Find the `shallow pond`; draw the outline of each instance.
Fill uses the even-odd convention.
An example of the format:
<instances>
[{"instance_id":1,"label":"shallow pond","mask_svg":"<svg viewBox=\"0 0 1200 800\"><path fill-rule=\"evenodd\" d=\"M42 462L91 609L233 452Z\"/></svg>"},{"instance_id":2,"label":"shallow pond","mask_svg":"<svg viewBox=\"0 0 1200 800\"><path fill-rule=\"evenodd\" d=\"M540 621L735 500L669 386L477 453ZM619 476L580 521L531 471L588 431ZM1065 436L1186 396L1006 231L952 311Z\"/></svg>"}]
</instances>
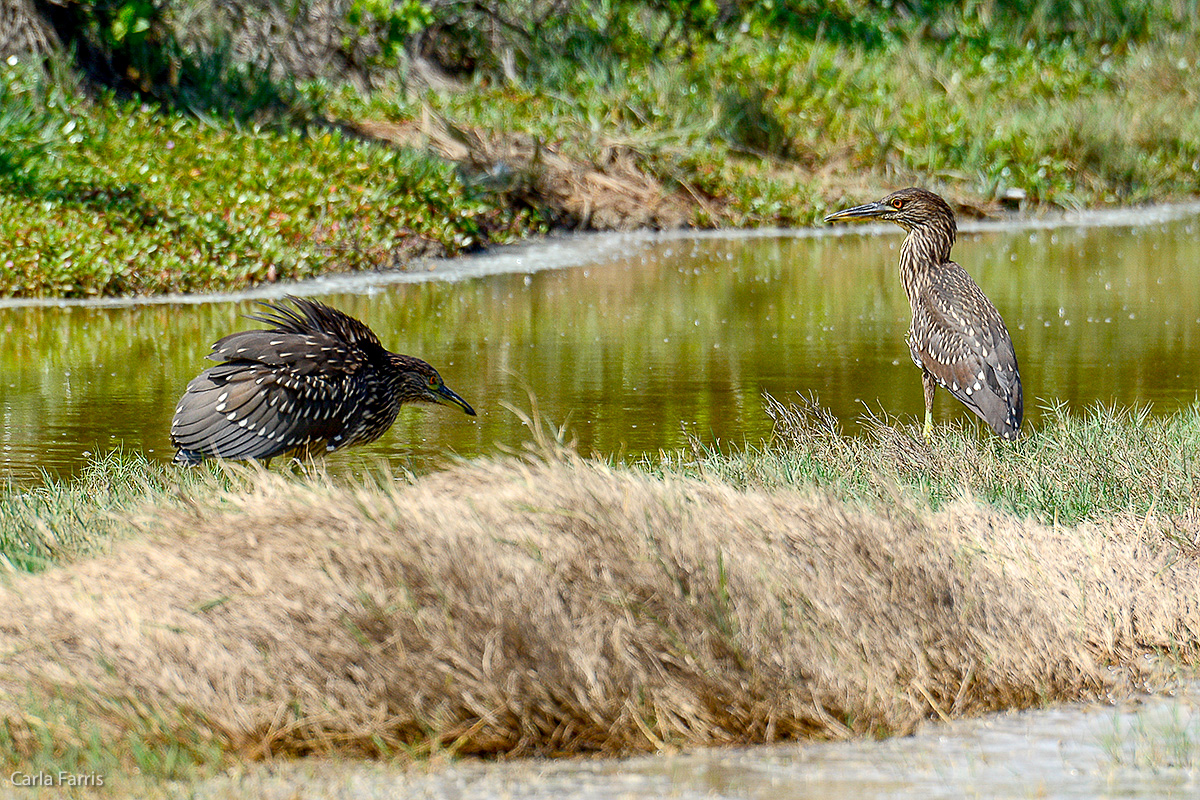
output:
<instances>
[{"instance_id":1,"label":"shallow pond","mask_svg":"<svg viewBox=\"0 0 1200 800\"><path fill-rule=\"evenodd\" d=\"M866 406L911 420L922 412L920 380L903 341L910 314L896 271L899 229L870 227L830 231L687 236L600 236L545 243L437 266L429 275L365 276L290 287L327 301L368 322L392 350L421 356L438 367L447 383L480 411L476 420L448 408L407 409L380 443L331 457L332 470L355 470L381 457L417 470L448 452L472 457L519 445L530 437L506 403L528 411L532 395L542 416L567 428L583 452L630 457L685 446L690 435L706 443L757 443L771 434L762 398L813 394L852 429ZM1200 208L1151 209L1024 225L965 224L954 254L999 307L1013 336L1024 382L1028 424L1038 425L1043 402L1061 401L1078 410L1096 404L1152 404L1153 413L1168 413L1196 401L1200 375ZM120 446L164 460L172 456L167 431L176 401L189 380L205 366L209 344L227 332L253 325L238 316L254 310L251 298L75 305L47 304L0 305L0 475L21 484L75 472L88 455ZM942 393L935 410L939 421L974 418Z\"/></svg>"}]
</instances>

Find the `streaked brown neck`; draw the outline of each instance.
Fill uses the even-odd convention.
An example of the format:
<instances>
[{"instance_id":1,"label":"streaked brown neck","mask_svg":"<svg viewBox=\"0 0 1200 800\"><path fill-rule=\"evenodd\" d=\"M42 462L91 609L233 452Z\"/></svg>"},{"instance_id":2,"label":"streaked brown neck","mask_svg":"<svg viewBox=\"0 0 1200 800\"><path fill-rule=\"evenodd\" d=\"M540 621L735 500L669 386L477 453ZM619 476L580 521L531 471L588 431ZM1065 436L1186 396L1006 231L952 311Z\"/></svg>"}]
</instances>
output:
<instances>
[{"instance_id":1,"label":"streaked brown neck","mask_svg":"<svg viewBox=\"0 0 1200 800\"><path fill-rule=\"evenodd\" d=\"M928 283L930 273L950 261L950 252L956 240L956 225L954 219L929 220L914 228L910 228L900 248L900 269L902 281L911 304L915 303L916 296Z\"/></svg>"}]
</instances>

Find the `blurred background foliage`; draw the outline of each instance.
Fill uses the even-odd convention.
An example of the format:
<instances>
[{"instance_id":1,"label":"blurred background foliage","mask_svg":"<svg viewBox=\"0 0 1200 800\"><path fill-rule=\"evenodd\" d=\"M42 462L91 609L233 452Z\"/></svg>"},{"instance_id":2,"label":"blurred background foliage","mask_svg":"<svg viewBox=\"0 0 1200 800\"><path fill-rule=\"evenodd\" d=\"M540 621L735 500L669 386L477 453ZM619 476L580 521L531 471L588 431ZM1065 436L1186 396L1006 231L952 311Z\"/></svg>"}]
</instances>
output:
<instances>
[{"instance_id":1,"label":"blurred background foliage","mask_svg":"<svg viewBox=\"0 0 1200 800\"><path fill-rule=\"evenodd\" d=\"M244 111L303 103L294 83L318 78L364 86L401 76L420 81L423 68L464 79L559 83L573 68L626 74L656 64L680 65L680 59L705 61L704 50L715 43L776 46L785 38L819 40L847 47L885 48L903 41L954 42L988 49L1056 45L1125 47L1171 33L1196 33L1200 0L973 0L964 3L935 0L473 0L0 0L3 16L28 22L28 31L0 38L0 56L60 49L92 82L204 110Z\"/></svg>"},{"instance_id":2,"label":"blurred background foliage","mask_svg":"<svg viewBox=\"0 0 1200 800\"><path fill-rule=\"evenodd\" d=\"M0 264L0 295L131 294L232 288L341 270L403 267L413 255L451 255L557 228L810 225L833 207L909 183L925 184L954 198L965 213L991 214L1003 204L1063 208L1173 200L1200 194L1200 0L977 0L960 4L919 0L215 0L0 0L0 234L16 246ZM596 206L625 197L625 209L601 214Z\"/></svg>"}]
</instances>

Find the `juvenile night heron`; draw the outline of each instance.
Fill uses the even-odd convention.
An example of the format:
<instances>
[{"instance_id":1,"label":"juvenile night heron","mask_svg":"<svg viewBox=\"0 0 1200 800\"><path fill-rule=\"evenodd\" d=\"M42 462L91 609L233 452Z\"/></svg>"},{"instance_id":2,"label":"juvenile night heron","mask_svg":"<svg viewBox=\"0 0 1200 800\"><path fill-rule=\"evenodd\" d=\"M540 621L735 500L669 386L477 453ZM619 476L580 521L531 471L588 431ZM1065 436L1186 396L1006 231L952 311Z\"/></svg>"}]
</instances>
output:
<instances>
[{"instance_id":1,"label":"juvenile night heron","mask_svg":"<svg viewBox=\"0 0 1200 800\"><path fill-rule=\"evenodd\" d=\"M391 427L403 403L420 402L457 406L473 417L473 407L446 386L438 372L423 360L386 351L376 335L363 323L335 309L312 300L288 296L295 309L280 303L262 303L264 312L247 317L272 327L229 334L215 343L208 357L221 363L204 371L190 382L175 411L170 433L178 463L194 464L206 457L266 460L282 454L318 454L377 440Z\"/></svg>"},{"instance_id":2,"label":"juvenile night heron","mask_svg":"<svg viewBox=\"0 0 1200 800\"><path fill-rule=\"evenodd\" d=\"M908 232L900 248L900 276L914 316L906 339L913 362L922 370L925 408L924 436L928 439L932 428L932 405L937 385L946 389L1008 441L1018 437L1023 417L1023 395L1018 366L1011 338L997 309L963 268L949 258L957 235L954 213L941 197L920 188L905 188L880 200L827 215L825 221L879 219L895 222Z\"/></svg>"}]
</instances>

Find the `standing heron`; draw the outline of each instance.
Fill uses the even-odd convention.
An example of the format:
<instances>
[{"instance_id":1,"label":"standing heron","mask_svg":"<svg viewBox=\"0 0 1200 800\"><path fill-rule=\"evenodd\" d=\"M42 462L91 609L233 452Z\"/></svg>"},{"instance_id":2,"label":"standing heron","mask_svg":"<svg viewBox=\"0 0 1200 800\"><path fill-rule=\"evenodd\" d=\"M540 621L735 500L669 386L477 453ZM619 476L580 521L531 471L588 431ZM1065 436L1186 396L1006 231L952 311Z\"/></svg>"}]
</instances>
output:
<instances>
[{"instance_id":1,"label":"standing heron","mask_svg":"<svg viewBox=\"0 0 1200 800\"><path fill-rule=\"evenodd\" d=\"M900 276L914 316L906 339L913 362L922 370L925 408L924 437L929 439L932 428L932 406L936 387L940 385L991 426L995 433L1008 440L1018 438L1023 417L1023 393L1012 340L998 311L966 271L949 257L956 238L956 221L952 210L942 198L924 189L906 187L876 202L850 208L827 216L824 221L878 219L894 222L908 232L900 248Z\"/></svg>"},{"instance_id":2,"label":"standing heron","mask_svg":"<svg viewBox=\"0 0 1200 800\"><path fill-rule=\"evenodd\" d=\"M196 464L206 457L265 460L282 454L312 455L377 440L391 427L403 403L421 402L456 406L475 417L473 407L446 386L436 370L420 358L388 352L367 325L337 310L313 300L289 297L295 309L280 303L262 303L264 312L247 317L272 327L229 334L215 343L208 357L218 362L190 382L176 409L170 432L178 463Z\"/></svg>"}]
</instances>

